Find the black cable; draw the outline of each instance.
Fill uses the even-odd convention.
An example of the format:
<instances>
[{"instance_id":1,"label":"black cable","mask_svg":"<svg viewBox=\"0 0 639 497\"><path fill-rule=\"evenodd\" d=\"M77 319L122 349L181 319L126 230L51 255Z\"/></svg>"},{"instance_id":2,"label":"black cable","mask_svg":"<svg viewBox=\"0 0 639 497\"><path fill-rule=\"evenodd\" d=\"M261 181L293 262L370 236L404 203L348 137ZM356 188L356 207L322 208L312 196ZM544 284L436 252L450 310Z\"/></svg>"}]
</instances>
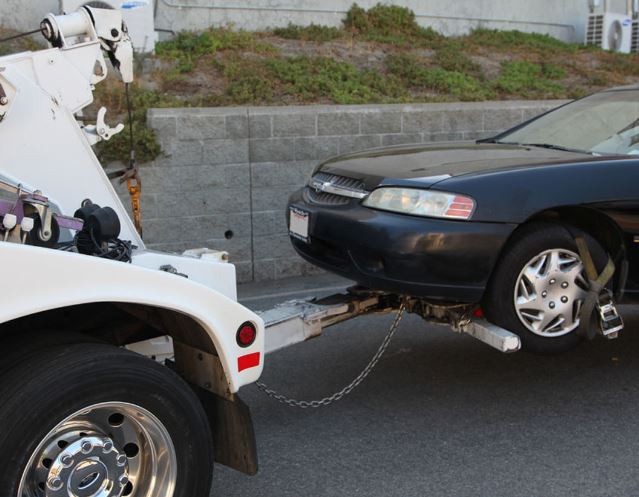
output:
<instances>
[{"instance_id":1,"label":"black cable","mask_svg":"<svg viewBox=\"0 0 639 497\"><path fill-rule=\"evenodd\" d=\"M0 39L0 43L2 43L14 40L20 38L32 35L41 32L41 29L38 29L31 31L14 35L6 38Z\"/></svg>"},{"instance_id":2,"label":"black cable","mask_svg":"<svg viewBox=\"0 0 639 497\"><path fill-rule=\"evenodd\" d=\"M82 230L77 233L74 239L75 245L79 253L121 262L129 263L132 259L132 252L134 248L133 244L129 241L124 241L117 238L112 239L102 244L98 243L92 231L88 231Z\"/></svg>"},{"instance_id":3,"label":"black cable","mask_svg":"<svg viewBox=\"0 0 639 497\"><path fill-rule=\"evenodd\" d=\"M135 157L134 139L133 128L132 109L132 105L130 93L129 88L130 84L125 82L125 93L127 104L128 121L129 131L129 139L130 153L129 168L131 169L135 167L136 158Z\"/></svg>"}]
</instances>

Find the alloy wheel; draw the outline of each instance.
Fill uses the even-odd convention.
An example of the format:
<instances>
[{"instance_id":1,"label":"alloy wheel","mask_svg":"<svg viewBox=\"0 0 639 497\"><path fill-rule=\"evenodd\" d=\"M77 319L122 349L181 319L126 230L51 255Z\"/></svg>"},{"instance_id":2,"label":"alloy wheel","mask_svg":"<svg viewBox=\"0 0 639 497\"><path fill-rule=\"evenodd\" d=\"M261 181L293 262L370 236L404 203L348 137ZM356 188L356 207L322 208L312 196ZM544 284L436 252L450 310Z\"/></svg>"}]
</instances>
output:
<instances>
[{"instance_id":1,"label":"alloy wheel","mask_svg":"<svg viewBox=\"0 0 639 497\"><path fill-rule=\"evenodd\" d=\"M174 494L177 475L177 463L175 450L170 435L162 423L152 414L139 406L122 402L109 402L90 406L69 416L46 435L33 453L23 473L17 497L54 497L58 496L91 497L118 497L123 496L170 497Z\"/></svg>"}]
</instances>

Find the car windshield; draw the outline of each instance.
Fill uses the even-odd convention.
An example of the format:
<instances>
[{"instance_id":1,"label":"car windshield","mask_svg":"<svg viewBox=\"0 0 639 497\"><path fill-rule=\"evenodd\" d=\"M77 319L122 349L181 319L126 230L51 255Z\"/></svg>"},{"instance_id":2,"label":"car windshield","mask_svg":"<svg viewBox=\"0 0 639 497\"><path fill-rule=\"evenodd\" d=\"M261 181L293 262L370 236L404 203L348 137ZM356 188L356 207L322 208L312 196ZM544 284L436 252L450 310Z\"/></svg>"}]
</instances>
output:
<instances>
[{"instance_id":1,"label":"car windshield","mask_svg":"<svg viewBox=\"0 0 639 497\"><path fill-rule=\"evenodd\" d=\"M521 144L588 153L595 155L639 155L639 90L619 90L599 93L571 103L537 119L512 132L500 136L497 141L501 143Z\"/></svg>"}]
</instances>

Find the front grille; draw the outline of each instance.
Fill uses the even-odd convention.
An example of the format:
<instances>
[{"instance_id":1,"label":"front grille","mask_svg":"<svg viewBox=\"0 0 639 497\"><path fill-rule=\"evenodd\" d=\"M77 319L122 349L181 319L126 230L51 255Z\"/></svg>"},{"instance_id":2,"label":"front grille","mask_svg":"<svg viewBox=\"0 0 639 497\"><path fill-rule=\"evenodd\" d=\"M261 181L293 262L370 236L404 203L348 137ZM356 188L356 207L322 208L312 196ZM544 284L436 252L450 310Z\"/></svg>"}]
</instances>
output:
<instances>
[{"instance_id":1,"label":"front grille","mask_svg":"<svg viewBox=\"0 0 639 497\"><path fill-rule=\"evenodd\" d=\"M331 183L332 185L350 189L352 190L365 192L365 190L363 182L359 180L342 176L326 173L318 172L311 178L319 181Z\"/></svg>"},{"instance_id":2,"label":"front grille","mask_svg":"<svg viewBox=\"0 0 639 497\"><path fill-rule=\"evenodd\" d=\"M350 203L350 198L330 193L322 192L318 192L313 189L309 187L305 191L305 200L310 203L321 205L334 206L342 205L346 205Z\"/></svg>"},{"instance_id":3,"label":"front grille","mask_svg":"<svg viewBox=\"0 0 639 497\"><path fill-rule=\"evenodd\" d=\"M603 39L603 33L604 15L590 15L588 19L588 23L586 37L586 45L595 45L601 47Z\"/></svg>"},{"instance_id":4,"label":"front grille","mask_svg":"<svg viewBox=\"0 0 639 497\"><path fill-rule=\"evenodd\" d=\"M631 53L639 53L639 21L635 20L632 25Z\"/></svg>"},{"instance_id":5,"label":"front grille","mask_svg":"<svg viewBox=\"0 0 639 497\"><path fill-rule=\"evenodd\" d=\"M323 183L329 183L333 186L342 188L357 192L366 193L364 183L360 180L355 179L333 174L318 172L311 179L311 183L314 180ZM350 204L352 197L317 190L310 185L305 191L306 200L312 203L323 205L328 205L333 206Z\"/></svg>"}]
</instances>

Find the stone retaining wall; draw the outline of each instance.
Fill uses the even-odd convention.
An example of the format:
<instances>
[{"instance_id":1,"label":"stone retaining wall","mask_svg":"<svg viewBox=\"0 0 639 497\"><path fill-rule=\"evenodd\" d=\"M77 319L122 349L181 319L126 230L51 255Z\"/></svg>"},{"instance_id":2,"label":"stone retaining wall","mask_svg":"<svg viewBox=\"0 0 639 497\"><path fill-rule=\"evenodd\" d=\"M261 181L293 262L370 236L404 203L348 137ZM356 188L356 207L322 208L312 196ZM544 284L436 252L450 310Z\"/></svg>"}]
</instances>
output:
<instances>
[{"instance_id":1,"label":"stone retaining wall","mask_svg":"<svg viewBox=\"0 0 639 497\"><path fill-rule=\"evenodd\" d=\"M559 101L508 101L498 102L404 105L166 109L151 109L148 114L149 125L155 129L165 152L164 156L142 167L143 193L142 199L145 240L151 248L176 251L201 246L226 250L237 267L238 281L279 279L319 271L298 258L289 243L285 221L285 208L288 195L306 182L313 168L319 161L335 155L385 145L452 140L470 140L490 136L563 103Z\"/></svg>"}]
</instances>

